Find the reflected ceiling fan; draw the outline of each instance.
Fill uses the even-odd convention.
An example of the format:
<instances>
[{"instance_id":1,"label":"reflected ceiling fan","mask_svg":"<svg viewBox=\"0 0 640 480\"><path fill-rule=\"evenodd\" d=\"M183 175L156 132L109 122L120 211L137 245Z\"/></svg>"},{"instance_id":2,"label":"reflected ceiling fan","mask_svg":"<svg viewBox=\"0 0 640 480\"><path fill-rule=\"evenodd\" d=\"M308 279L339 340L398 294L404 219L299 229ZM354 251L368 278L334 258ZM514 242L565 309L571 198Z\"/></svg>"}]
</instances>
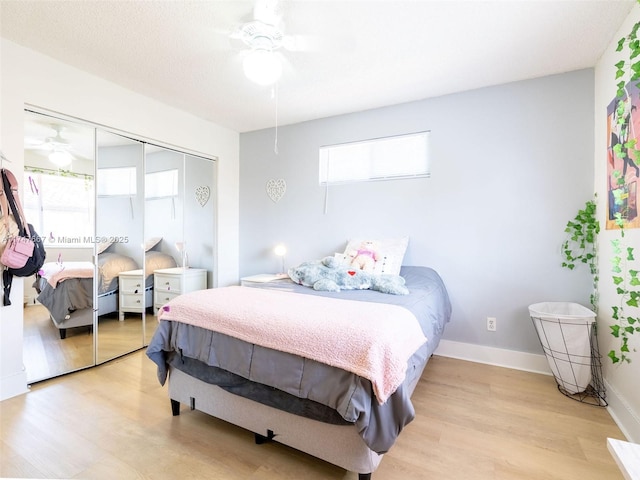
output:
<instances>
[{"instance_id":1,"label":"reflected ceiling fan","mask_svg":"<svg viewBox=\"0 0 640 480\"><path fill-rule=\"evenodd\" d=\"M49 160L57 166L61 167L69 165L75 158L72 153L73 147L70 141L63 136L64 127L53 123L50 127L54 134L44 138L44 141L37 137L25 137L25 149L30 150L39 150L47 154Z\"/></svg>"}]
</instances>

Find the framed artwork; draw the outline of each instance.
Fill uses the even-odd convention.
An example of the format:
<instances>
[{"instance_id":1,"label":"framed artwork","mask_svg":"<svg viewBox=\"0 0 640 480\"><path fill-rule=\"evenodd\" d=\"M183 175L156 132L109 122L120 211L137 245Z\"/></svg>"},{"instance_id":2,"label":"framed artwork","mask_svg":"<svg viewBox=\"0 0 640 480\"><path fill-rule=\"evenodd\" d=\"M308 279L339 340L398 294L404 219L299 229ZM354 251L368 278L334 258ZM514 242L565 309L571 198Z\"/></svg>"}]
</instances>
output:
<instances>
[{"instance_id":1,"label":"framed artwork","mask_svg":"<svg viewBox=\"0 0 640 480\"><path fill-rule=\"evenodd\" d=\"M637 186L640 179L640 155L636 155L636 151L640 151L640 91L634 83L628 83L625 89L626 95L622 98L614 98L607 108L607 212L606 229L619 229L616 219L617 214L621 216L624 228L640 228L640 219L638 215L638 190Z\"/></svg>"}]
</instances>

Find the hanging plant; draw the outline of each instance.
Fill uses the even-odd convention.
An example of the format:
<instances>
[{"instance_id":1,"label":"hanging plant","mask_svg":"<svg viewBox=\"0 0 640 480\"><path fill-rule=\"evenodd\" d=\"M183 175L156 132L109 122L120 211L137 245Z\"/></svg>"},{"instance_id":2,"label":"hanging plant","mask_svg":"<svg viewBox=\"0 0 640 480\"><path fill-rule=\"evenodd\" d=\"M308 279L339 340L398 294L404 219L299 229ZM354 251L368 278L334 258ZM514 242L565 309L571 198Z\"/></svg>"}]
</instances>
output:
<instances>
[{"instance_id":1,"label":"hanging plant","mask_svg":"<svg viewBox=\"0 0 640 480\"><path fill-rule=\"evenodd\" d=\"M616 170L612 176L617 188L613 190L613 201L616 211L614 224L618 227L619 237L611 240L612 254L612 280L615 286L618 299L617 305L612 306L614 323L610 327L612 335L619 340L618 346L609 352L608 356L614 364L621 362L631 362L629 343L632 334L640 333L640 279L638 278L640 266L636 263L635 248L627 243L625 227L629 219L629 194L625 186L625 176ZM639 21L627 36L619 40L616 51L622 53L626 52L627 60L622 60L615 64L616 70L617 91L615 100L616 125L621 141L612 147L612 153L626 165L636 165L640 160L640 155L631 117L634 108L630 104L630 95L626 85L635 83L640 88L640 41L638 37Z\"/></svg>"},{"instance_id":2,"label":"hanging plant","mask_svg":"<svg viewBox=\"0 0 640 480\"><path fill-rule=\"evenodd\" d=\"M593 288L590 298L590 302L593 309L597 314L598 298L598 279L597 244L597 236L600 230L600 225L596 217L596 202L595 199L586 202L584 209L579 210L575 218L567 223L565 230L567 237L562 246L562 266L571 270L575 269L577 264L586 264L589 268L593 281Z\"/></svg>"},{"instance_id":3,"label":"hanging plant","mask_svg":"<svg viewBox=\"0 0 640 480\"><path fill-rule=\"evenodd\" d=\"M620 237L611 241L613 251L612 262L613 281L619 301L618 305L614 305L612 316L615 323L610 326L612 335L619 340L619 347L610 351L607 355L613 363L624 362L632 362L629 357L630 349L628 343L631 335L640 331L640 317L627 314L626 307L639 308L640 304L640 284L639 271L632 268L635 261L634 248L626 243L624 226L625 220L623 213L616 213L616 223L620 229Z\"/></svg>"}]
</instances>

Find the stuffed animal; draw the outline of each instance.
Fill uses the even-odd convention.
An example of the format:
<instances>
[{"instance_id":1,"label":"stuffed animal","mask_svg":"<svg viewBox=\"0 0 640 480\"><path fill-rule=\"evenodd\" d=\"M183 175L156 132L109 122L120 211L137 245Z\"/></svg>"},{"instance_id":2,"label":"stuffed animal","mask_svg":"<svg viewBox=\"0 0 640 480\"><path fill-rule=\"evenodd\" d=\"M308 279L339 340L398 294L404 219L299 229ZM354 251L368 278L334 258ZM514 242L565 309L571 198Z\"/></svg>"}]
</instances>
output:
<instances>
[{"instance_id":1,"label":"stuffed animal","mask_svg":"<svg viewBox=\"0 0 640 480\"><path fill-rule=\"evenodd\" d=\"M379 255L377 245L372 241L362 241L358 248L348 252L348 256L352 258L350 264L353 267L369 272L373 271L376 263L379 259Z\"/></svg>"},{"instance_id":2,"label":"stuffed animal","mask_svg":"<svg viewBox=\"0 0 640 480\"><path fill-rule=\"evenodd\" d=\"M385 293L399 295L407 295L409 291L404 284L405 280L401 276L387 274L377 275L342 264L338 259L329 256L319 261L305 262L298 266L289 269L288 274L291 279L298 284L313 288L319 291L333 291L361 289L370 289Z\"/></svg>"}]
</instances>

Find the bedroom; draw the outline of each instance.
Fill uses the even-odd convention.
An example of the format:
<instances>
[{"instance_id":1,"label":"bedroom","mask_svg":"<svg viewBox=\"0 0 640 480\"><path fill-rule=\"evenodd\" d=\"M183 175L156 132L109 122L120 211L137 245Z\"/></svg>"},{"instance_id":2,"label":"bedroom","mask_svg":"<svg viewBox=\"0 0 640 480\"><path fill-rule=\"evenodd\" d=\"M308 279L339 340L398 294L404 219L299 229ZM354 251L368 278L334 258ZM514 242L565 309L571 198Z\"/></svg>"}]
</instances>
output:
<instances>
[{"instance_id":1,"label":"bedroom","mask_svg":"<svg viewBox=\"0 0 640 480\"><path fill-rule=\"evenodd\" d=\"M599 116L612 95L612 44L595 68L476 90L381 109L278 128L279 156L273 153L274 130L270 129L241 134L159 103L3 39L2 151L19 166L22 148L21 121L24 104L33 104L131 131L219 156L219 231L217 285L235 284L241 276L278 270L278 260L270 254L275 243L286 243L288 265L343 249L347 238L366 228L369 235L410 236L408 263L433 265L451 286L455 316L445 337L449 355L524 368L541 369L544 362L525 306L544 297L588 303L589 282L560 269L557 254L564 224L595 190L603 191L603 116ZM355 134L371 137L413 129L419 123L442 133L434 142L433 178L356 186L353 195L338 187L331 189L327 215L323 214L323 192L317 186L316 162L299 163L301 158L317 158L309 149L325 143L338 142L345 125ZM21 357L22 323L13 310L2 308L2 397L25 391ZM638 377L635 363L626 368L606 371L605 376L619 400L616 412L632 439L638 441L638 389L628 380ZM264 182L284 178L288 189L278 204L265 197ZM498 331L486 332L485 317L498 317ZM353 205L359 217L348 216L343 205ZM84 98L95 98L96 91L109 101L84 102ZM303 235L311 228L328 233L321 236ZM459 116L448 113L465 111L463 126ZM619 30L623 31L638 16L632 17ZM573 138L568 142L561 139L558 132ZM494 140L489 146L482 140L488 136ZM382 204L376 200L381 196L390 199ZM566 114L571 121L560 122Z\"/></svg>"}]
</instances>

